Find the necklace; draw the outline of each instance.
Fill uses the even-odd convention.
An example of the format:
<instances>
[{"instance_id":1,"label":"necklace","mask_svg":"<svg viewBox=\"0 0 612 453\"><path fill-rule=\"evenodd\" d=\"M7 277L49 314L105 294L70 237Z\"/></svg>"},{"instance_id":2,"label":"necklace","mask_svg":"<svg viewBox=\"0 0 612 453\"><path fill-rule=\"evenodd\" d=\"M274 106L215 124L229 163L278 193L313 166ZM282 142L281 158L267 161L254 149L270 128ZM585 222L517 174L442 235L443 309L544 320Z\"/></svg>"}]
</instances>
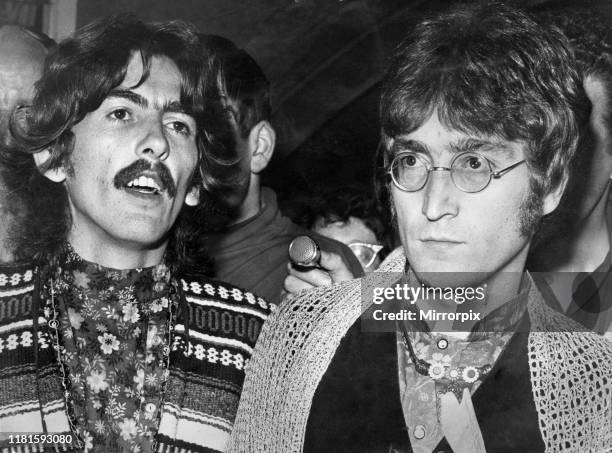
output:
<instances>
[{"instance_id":1,"label":"necklace","mask_svg":"<svg viewBox=\"0 0 612 453\"><path fill-rule=\"evenodd\" d=\"M408 336L405 326L402 324L401 329L404 345L405 345L416 370L419 374L431 377L434 381L439 382L448 391L452 391L460 402L461 400L464 388L470 389L475 382L483 379L491 371L491 365L487 364L482 366L462 366L454 367L438 362L430 363L417 357Z\"/></svg>"}]
</instances>

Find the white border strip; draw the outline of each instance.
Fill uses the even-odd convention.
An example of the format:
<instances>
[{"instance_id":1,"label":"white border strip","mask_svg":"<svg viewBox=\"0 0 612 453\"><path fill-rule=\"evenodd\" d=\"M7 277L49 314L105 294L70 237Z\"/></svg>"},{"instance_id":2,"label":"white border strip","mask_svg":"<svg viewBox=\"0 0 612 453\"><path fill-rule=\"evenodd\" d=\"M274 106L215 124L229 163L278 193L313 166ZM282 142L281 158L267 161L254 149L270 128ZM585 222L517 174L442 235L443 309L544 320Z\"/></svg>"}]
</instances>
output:
<instances>
[{"instance_id":1,"label":"white border strip","mask_svg":"<svg viewBox=\"0 0 612 453\"><path fill-rule=\"evenodd\" d=\"M11 297L13 296L22 294L34 290L34 284L24 287L12 290L10 289L0 289L0 297Z\"/></svg>"},{"instance_id":2,"label":"white border strip","mask_svg":"<svg viewBox=\"0 0 612 453\"><path fill-rule=\"evenodd\" d=\"M196 296L186 296L187 301L192 302L198 305L203 306L213 306L219 308L226 309L229 311L238 312L252 315L260 318L266 320L268 316L260 311L253 309L249 307L244 307L233 305L225 304L221 302L216 301L205 298L200 298Z\"/></svg>"},{"instance_id":3,"label":"white border strip","mask_svg":"<svg viewBox=\"0 0 612 453\"><path fill-rule=\"evenodd\" d=\"M241 349L252 355L253 348L247 344L238 340L225 338L223 337L218 337L201 333L193 329L190 329L189 336L217 345L225 345ZM177 324L174 331L184 333L185 329L183 324Z\"/></svg>"}]
</instances>

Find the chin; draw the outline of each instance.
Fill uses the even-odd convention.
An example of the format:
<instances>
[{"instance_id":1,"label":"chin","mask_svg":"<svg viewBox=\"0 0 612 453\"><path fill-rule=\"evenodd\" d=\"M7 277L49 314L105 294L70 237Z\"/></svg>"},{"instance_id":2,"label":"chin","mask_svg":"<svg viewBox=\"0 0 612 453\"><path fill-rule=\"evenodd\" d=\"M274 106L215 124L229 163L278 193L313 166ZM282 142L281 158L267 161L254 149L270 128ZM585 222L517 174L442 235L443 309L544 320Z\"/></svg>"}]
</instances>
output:
<instances>
[{"instance_id":1,"label":"chin","mask_svg":"<svg viewBox=\"0 0 612 453\"><path fill-rule=\"evenodd\" d=\"M419 272L415 270L415 273L420 282L428 286L435 287L449 288L464 287L472 287L479 286L486 278L485 274L473 272L457 272L440 270L435 272Z\"/></svg>"},{"instance_id":2,"label":"chin","mask_svg":"<svg viewBox=\"0 0 612 453\"><path fill-rule=\"evenodd\" d=\"M487 273L479 272L466 262L462 262L447 260L423 260L422 257L413 262L409 261L411 268L418 277L419 281L429 286L444 287L477 286L487 278Z\"/></svg>"},{"instance_id":3,"label":"chin","mask_svg":"<svg viewBox=\"0 0 612 453\"><path fill-rule=\"evenodd\" d=\"M437 256L433 257L426 254L421 254L417 253L412 255L414 259L408 257L408 261L413 269L423 273L453 273L470 271L470 267L461 260L452 259L449 257L443 257Z\"/></svg>"},{"instance_id":4,"label":"chin","mask_svg":"<svg viewBox=\"0 0 612 453\"><path fill-rule=\"evenodd\" d=\"M145 228L141 228L128 231L123 231L115 237L121 242L134 245L141 249L151 249L156 248L167 239L165 232L161 231L157 231L152 228L144 229Z\"/></svg>"}]
</instances>

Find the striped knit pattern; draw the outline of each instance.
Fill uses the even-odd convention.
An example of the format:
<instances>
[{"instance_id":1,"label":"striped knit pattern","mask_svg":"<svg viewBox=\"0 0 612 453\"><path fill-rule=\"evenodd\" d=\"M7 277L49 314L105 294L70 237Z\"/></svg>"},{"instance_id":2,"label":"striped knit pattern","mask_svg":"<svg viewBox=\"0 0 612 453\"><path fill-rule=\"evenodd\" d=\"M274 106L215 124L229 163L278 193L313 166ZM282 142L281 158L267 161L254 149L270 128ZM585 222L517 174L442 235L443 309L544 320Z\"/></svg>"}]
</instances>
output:
<instances>
[{"instance_id":1,"label":"striped knit pattern","mask_svg":"<svg viewBox=\"0 0 612 453\"><path fill-rule=\"evenodd\" d=\"M179 313L171 345L170 360L171 365L157 438L157 452L217 452L225 450L233 424L244 379L244 369L250 358L260 330L270 311L268 303L249 292L197 275L178 279L188 303L189 318L187 339L184 313ZM28 265L17 265L9 267L0 267L0 432L49 432L66 434L70 432L57 360L45 314L42 310L38 313L38 327L35 332L32 299L34 288L34 271ZM9 444L7 440L0 440L0 451L42 451L37 445L19 446ZM47 446L46 451L66 451L71 446ZM38 342L38 368L34 353L34 341Z\"/></svg>"}]
</instances>

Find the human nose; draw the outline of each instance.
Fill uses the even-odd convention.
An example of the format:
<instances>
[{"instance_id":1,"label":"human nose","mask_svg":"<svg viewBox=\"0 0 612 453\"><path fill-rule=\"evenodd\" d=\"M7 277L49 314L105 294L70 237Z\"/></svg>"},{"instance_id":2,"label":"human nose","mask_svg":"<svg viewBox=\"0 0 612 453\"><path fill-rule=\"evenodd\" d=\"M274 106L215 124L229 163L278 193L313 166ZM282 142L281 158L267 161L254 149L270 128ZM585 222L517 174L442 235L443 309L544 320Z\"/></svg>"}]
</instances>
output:
<instances>
[{"instance_id":1,"label":"human nose","mask_svg":"<svg viewBox=\"0 0 612 453\"><path fill-rule=\"evenodd\" d=\"M168 157L170 149L169 143L161 120L151 120L143 124L142 131L142 138L137 148L137 152L139 156L159 160L164 160Z\"/></svg>"},{"instance_id":2,"label":"human nose","mask_svg":"<svg viewBox=\"0 0 612 453\"><path fill-rule=\"evenodd\" d=\"M454 194L457 189L452 181L449 168L443 167L434 167L429 171L429 175L424 190L424 197L422 209L422 213L431 221L438 220L446 216L456 216L458 212L458 206Z\"/></svg>"}]
</instances>

